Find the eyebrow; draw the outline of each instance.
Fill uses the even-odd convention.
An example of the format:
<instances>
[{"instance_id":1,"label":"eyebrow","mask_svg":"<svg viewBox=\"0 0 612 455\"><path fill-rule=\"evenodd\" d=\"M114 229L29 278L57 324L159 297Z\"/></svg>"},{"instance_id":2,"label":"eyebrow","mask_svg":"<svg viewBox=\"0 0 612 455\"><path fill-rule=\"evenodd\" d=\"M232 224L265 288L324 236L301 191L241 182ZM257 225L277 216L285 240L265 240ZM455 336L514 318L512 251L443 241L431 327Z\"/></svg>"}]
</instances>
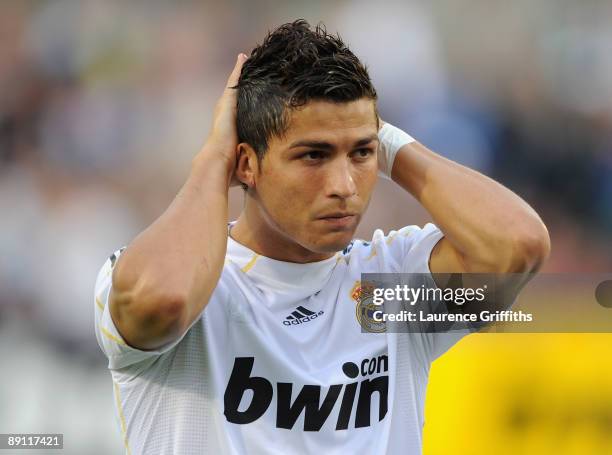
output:
<instances>
[{"instance_id":1,"label":"eyebrow","mask_svg":"<svg viewBox=\"0 0 612 455\"><path fill-rule=\"evenodd\" d=\"M289 149L300 147L307 147L319 149L332 149L336 147L329 142L321 141L300 140L292 143L289 147ZM373 134L355 142L354 147L358 147L366 145L375 140L378 141L378 137L377 134Z\"/></svg>"}]
</instances>

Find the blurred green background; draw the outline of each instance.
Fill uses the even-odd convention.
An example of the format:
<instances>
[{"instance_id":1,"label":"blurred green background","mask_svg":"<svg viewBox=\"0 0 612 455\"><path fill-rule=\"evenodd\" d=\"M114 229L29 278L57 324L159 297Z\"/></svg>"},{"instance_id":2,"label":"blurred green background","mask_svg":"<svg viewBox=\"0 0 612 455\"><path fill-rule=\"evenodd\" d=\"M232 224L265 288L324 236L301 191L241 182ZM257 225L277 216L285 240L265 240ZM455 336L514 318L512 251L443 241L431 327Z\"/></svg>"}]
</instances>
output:
<instances>
[{"instance_id":1,"label":"blurred green background","mask_svg":"<svg viewBox=\"0 0 612 455\"><path fill-rule=\"evenodd\" d=\"M5 1L0 2L0 367L0 432L64 432L65 454L122 453L109 376L93 332L93 282L103 261L157 217L175 196L207 134L213 106L238 52L249 52L269 29L301 17L339 33L369 68L379 94L381 115L436 151L498 179L526 199L543 216L552 236L553 254L544 271L576 273L612 271L612 5L611 1L519 0L509 2L480 0L283 2L277 0L210 2L182 1ZM612 454L612 336L605 334L481 334L469 336L434 364L426 407L425 454ZM410 197L388 182L380 182L358 235L369 239L375 228L387 229L428 222L428 216ZM242 196L239 188L231 192L231 217L239 214Z\"/></svg>"}]
</instances>

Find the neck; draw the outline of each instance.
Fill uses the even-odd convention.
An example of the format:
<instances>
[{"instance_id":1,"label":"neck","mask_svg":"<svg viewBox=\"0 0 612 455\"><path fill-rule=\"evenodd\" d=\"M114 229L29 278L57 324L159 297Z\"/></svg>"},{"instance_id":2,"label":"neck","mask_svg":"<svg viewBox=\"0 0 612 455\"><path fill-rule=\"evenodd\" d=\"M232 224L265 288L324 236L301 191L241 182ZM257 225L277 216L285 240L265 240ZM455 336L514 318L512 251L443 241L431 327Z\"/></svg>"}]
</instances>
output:
<instances>
[{"instance_id":1,"label":"neck","mask_svg":"<svg viewBox=\"0 0 612 455\"><path fill-rule=\"evenodd\" d=\"M305 263L319 261L333 257L334 253L318 253L307 249L286 235L279 227L263 214L260 206L247 195L246 204L236 223L232 227L230 235L233 239L260 255L281 261L299 263Z\"/></svg>"}]
</instances>

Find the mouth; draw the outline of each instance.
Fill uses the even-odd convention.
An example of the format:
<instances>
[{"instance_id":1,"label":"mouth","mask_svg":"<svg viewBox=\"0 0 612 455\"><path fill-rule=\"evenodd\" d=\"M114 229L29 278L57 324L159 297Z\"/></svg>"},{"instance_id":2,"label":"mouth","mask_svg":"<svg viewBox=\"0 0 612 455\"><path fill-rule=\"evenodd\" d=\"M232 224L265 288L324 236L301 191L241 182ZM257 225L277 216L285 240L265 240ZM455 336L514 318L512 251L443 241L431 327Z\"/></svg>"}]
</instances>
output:
<instances>
[{"instance_id":1,"label":"mouth","mask_svg":"<svg viewBox=\"0 0 612 455\"><path fill-rule=\"evenodd\" d=\"M353 213L345 212L336 212L332 213L317 218L328 226L334 228L344 229L352 227L352 226L357 219L357 214Z\"/></svg>"}]
</instances>

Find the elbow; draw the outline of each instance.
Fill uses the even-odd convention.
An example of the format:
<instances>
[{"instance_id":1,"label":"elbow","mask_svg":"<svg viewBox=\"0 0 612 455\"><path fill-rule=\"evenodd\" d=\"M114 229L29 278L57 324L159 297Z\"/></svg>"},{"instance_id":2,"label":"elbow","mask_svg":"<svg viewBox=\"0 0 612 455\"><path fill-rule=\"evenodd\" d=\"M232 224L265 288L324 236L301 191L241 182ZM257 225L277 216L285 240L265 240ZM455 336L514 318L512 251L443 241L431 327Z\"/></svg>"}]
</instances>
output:
<instances>
[{"instance_id":1,"label":"elbow","mask_svg":"<svg viewBox=\"0 0 612 455\"><path fill-rule=\"evenodd\" d=\"M135 293L128 298L117 298L115 307L111 307L113 318L117 327L125 340L130 346L144 350L156 349L173 341L182 335L187 328L188 314L186 300L180 295L157 291L151 292Z\"/></svg>"},{"instance_id":2,"label":"elbow","mask_svg":"<svg viewBox=\"0 0 612 455\"><path fill-rule=\"evenodd\" d=\"M186 321L188 320L186 300L181 296L174 294L161 294L140 298L136 298L132 303L131 308L127 308L131 318L136 322L139 328L138 333L134 337L137 344L144 346L148 349L154 349L174 340L180 336L186 328Z\"/></svg>"},{"instance_id":3,"label":"elbow","mask_svg":"<svg viewBox=\"0 0 612 455\"><path fill-rule=\"evenodd\" d=\"M159 286L149 286L141 280L136 280L131 277L122 276L116 268L113 274L113 287L111 295L111 310L114 322L128 344L139 349L156 349L176 339L184 332L188 319L188 307L186 294ZM164 280L156 280L157 284Z\"/></svg>"},{"instance_id":4,"label":"elbow","mask_svg":"<svg viewBox=\"0 0 612 455\"><path fill-rule=\"evenodd\" d=\"M549 256L551 249L550 237L547 229L543 222L538 219L537 222L516 230L512 236L510 260L507 262L508 266L506 272L511 273L536 273Z\"/></svg>"}]
</instances>

